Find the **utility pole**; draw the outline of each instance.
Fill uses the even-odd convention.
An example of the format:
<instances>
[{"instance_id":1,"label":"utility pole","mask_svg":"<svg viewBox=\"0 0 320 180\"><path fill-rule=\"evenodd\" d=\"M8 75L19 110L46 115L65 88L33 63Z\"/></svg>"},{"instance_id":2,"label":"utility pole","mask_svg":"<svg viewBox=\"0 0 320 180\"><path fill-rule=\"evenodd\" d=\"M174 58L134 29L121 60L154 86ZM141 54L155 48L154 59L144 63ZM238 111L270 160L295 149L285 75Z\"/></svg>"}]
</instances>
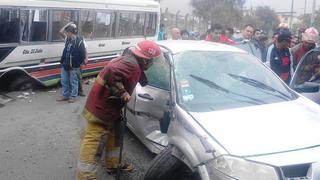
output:
<instances>
[{"instance_id":1,"label":"utility pole","mask_svg":"<svg viewBox=\"0 0 320 180\"><path fill-rule=\"evenodd\" d=\"M290 24L289 25L290 29L292 29L293 19L293 10L294 0L292 0L291 5L291 11Z\"/></svg>"},{"instance_id":2,"label":"utility pole","mask_svg":"<svg viewBox=\"0 0 320 180\"><path fill-rule=\"evenodd\" d=\"M179 15L180 11L179 9L176 14L176 17L175 26L178 27L179 21L178 23L179 19Z\"/></svg>"},{"instance_id":3,"label":"utility pole","mask_svg":"<svg viewBox=\"0 0 320 180\"><path fill-rule=\"evenodd\" d=\"M310 25L313 26L314 26L315 14L316 0L313 0L312 10L311 19Z\"/></svg>"},{"instance_id":4,"label":"utility pole","mask_svg":"<svg viewBox=\"0 0 320 180\"><path fill-rule=\"evenodd\" d=\"M306 14L306 10L307 0L305 0L304 9L304 17Z\"/></svg>"}]
</instances>

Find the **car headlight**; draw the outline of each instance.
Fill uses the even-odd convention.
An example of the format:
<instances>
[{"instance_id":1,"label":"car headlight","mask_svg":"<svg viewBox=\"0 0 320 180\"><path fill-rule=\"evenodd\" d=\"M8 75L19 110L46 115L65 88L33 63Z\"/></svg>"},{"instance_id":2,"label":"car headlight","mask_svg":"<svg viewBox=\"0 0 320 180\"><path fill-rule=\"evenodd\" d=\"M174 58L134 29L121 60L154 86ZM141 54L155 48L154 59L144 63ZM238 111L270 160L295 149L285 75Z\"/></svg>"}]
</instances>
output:
<instances>
[{"instance_id":1,"label":"car headlight","mask_svg":"<svg viewBox=\"0 0 320 180\"><path fill-rule=\"evenodd\" d=\"M241 180L279 180L279 177L274 167L263 164L253 162L243 159L235 157L229 156L221 156L209 162L209 168L213 168L230 177Z\"/></svg>"}]
</instances>

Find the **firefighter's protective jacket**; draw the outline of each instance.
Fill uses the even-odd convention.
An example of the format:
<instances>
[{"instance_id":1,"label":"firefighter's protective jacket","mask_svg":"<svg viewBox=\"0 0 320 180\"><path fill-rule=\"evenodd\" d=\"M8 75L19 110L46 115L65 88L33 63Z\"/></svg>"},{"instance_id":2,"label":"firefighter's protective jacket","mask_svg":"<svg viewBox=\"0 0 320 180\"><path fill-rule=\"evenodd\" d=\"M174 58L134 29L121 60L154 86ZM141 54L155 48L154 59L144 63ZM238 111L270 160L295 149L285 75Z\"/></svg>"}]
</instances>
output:
<instances>
[{"instance_id":1,"label":"firefighter's protective jacket","mask_svg":"<svg viewBox=\"0 0 320 180\"><path fill-rule=\"evenodd\" d=\"M123 93L127 92L131 95L136 85L139 81L142 74L143 73L135 57L131 54L119 57L110 61L98 75L89 94L87 98L86 104L83 113L84 117L90 122L106 123L112 121L118 120L120 117L121 109L124 104L119 102L119 100L111 99L108 97L113 96L121 97Z\"/></svg>"}]
</instances>

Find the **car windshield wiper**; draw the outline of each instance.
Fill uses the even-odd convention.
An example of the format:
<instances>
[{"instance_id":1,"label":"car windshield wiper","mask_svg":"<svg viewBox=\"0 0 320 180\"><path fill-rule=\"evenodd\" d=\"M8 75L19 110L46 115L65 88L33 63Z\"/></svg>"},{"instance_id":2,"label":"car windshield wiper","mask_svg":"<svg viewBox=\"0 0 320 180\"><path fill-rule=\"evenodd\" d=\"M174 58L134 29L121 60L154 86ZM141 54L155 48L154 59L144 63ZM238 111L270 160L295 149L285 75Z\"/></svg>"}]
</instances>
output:
<instances>
[{"instance_id":1,"label":"car windshield wiper","mask_svg":"<svg viewBox=\"0 0 320 180\"><path fill-rule=\"evenodd\" d=\"M229 73L228 75L233 78L238 80L242 82L255 87L260 89L272 92L276 92L280 94L280 95L268 93L266 91L265 93L278 97L285 100L292 100L292 97L289 96L285 94L284 93L277 90L272 87L265 84L259 81L253 79L238 75L232 74Z\"/></svg>"},{"instance_id":2,"label":"car windshield wiper","mask_svg":"<svg viewBox=\"0 0 320 180\"><path fill-rule=\"evenodd\" d=\"M191 77L199 81L200 82L201 82L211 88L216 89L225 93L236 95L242 97L244 97L251 100L252 101L256 104L265 104L265 102L261 100L255 98L240 94L236 93L224 88L213 82L207 79L205 79L201 77L194 75L190 74L190 78Z\"/></svg>"}]
</instances>

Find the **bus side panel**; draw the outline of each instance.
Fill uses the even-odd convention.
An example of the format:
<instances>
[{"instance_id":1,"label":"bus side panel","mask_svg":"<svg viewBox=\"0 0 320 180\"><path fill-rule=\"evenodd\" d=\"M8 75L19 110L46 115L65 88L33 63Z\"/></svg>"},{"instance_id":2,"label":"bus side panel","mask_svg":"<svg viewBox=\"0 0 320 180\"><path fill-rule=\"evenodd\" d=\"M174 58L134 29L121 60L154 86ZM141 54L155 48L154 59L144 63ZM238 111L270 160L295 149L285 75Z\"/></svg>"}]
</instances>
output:
<instances>
[{"instance_id":1,"label":"bus side panel","mask_svg":"<svg viewBox=\"0 0 320 180\"><path fill-rule=\"evenodd\" d=\"M95 3L90 1L74 2L60 2L38 1L30 0L21 2L17 0L7 1L0 1L0 8L9 9L19 9L26 13L28 9L49 9L46 20L47 26L47 41L29 42L29 40L21 41L23 36L19 35L20 42L8 44L0 44L0 46L6 49L5 53L0 53L0 75L12 70L19 70L26 71L30 76L38 80L47 86L56 85L60 80L60 74L61 70L60 59L64 46L64 42L53 42L52 19L52 12L64 10L69 11L78 11L78 19L80 19L81 12L86 10L95 12L113 12L115 16L115 21L111 27L114 33L96 39L97 32L93 32L93 39L86 40L88 46L87 50L89 58L88 64L82 67L83 76L88 76L97 74L110 60L120 55L124 49L135 44L144 39L152 40L156 40L157 33L159 29L160 15L160 6L157 2L146 1L145 3L139 2L133 2L133 4L128 4L120 1L122 0L109 2L101 1L101 3ZM141 15L146 14L146 18L150 14L157 14L157 22L148 19L149 27L145 21L145 28L144 33L140 34L135 31L135 33L128 31L127 25L129 25L127 19L121 19L122 24L119 28L119 15L129 13L134 17L138 14L142 17ZM77 7L78 9L71 10L70 7ZM155 33L149 33L155 29ZM22 7L18 6L21 4L25 5ZM138 36L131 36L134 34L138 34ZM32 41L37 41L34 37ZM103 4L106 6L101 6Z\"/></svg>"}]
</instances>

